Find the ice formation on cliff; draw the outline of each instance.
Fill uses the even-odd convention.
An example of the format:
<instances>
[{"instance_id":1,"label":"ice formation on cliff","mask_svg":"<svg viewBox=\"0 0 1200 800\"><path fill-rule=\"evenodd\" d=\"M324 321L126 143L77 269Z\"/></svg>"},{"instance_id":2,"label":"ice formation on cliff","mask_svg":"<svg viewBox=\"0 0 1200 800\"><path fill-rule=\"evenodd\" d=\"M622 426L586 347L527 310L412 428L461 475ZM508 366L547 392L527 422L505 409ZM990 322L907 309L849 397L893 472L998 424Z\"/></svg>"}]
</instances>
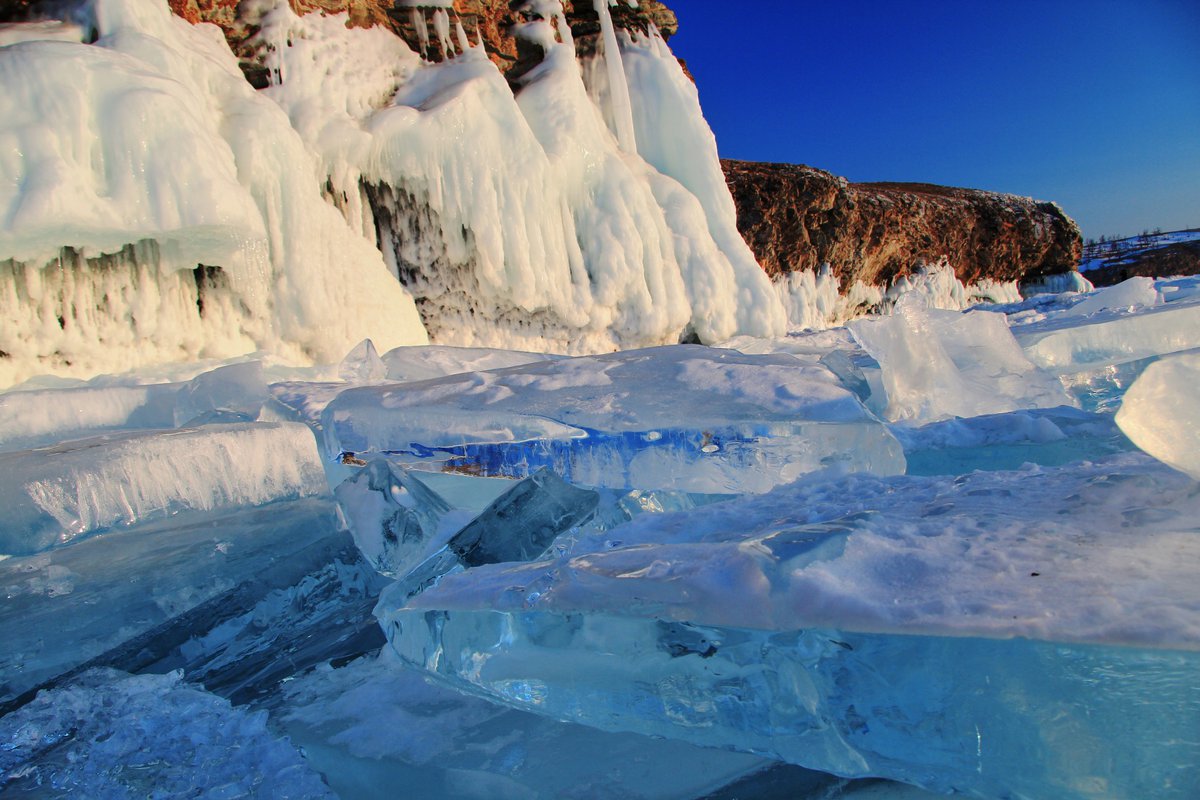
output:
<instances>
[{"instance_id":1,"label":"ice formation on cliff","mask_svg":"<svg viewBox=\"0 0 1200 800\"><path fill-rule=\"evenodd\" d=\"M151 2L97 0L74 13L83 27L34 25L0 58L5 84L22 88L6 95L5 134L22 157L5 162L8 208L0 245L6 335L2 344L5 384L46 369L72 374L117 371L156 362L269 350L296 360L328 360L368 333L384 348L425 339L406 288L418 299L428 331L439 341L586 352L675 341L685 335L713 342L735 334L778 335L786 324L782 306L735 228L733 206L694 89L656 31L634 37L613 28L606 3L597 3L604 30L601 52L581 65L557 3L538 3L517 33L545 47L545 62L526 76L517 97L464 31L454 46L444 4L411 4L415 18L431 22L447 60L430 64L384 29L347 29L345 15L297 17L285 4L247 9L262 25L255 42L264 54L273 85L260 95L247 86L214 28L188 25ZM99 38L91 45L69 40L90 25Z\"/></svg>"},{"instance_id":2,"label":"ice formation on cliff","mask_svg":"<svg viewBox=\"0 0 1200 800\"><path fill-rule=\"evenodd\" d=\"M86 375L157 363L271 350L296 360L332 360L367 333L387 347L426 339L410 297L387 272L380 255L319 194L325 176L280 109L248 85L216 27L189 25L155 2L98 0L75 13L98 37L93 44L31 40L0 49L0 78L7 89L0 99L0 135L10 156L2 161L0 253L0 317L4 321L0 381L7 385L41 371Z\"/></svg>"}]
</instances>

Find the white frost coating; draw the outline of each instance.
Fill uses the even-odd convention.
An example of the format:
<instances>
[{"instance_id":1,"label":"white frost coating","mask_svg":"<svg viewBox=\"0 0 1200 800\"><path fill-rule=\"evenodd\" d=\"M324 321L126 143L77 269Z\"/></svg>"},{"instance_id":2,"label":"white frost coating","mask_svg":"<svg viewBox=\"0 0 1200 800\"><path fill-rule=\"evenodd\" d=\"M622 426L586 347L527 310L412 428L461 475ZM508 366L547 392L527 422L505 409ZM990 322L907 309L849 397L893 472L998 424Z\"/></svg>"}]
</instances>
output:
<instances>
[{"instance_id":1,"label":"white frost coating","mask_svg":"<svg viewBox=\"0 0 1200 800\"><path fill-rule=\"evenodd\" d=\"M1017 303L1022 299L1016 282L1002 282L986 279L977 284L966 285L959 280L949 262L944 258L937 263L919 267L912 274L900 278L884 294L884 305L893 305L906 295L915 293L922 296L932 308L960 311L980 303Z\"/></svg>"},{"instance_id":2,"label":"white frost coating","mask_svg":"<svg viewBox=\"0 0 1200 800\"><path fill-rule=\"evenodd\" d=\"M1159 460L1200 481L1200 353L1168 357L1150 365L1128 390L1116 418L1117 424L1138 447Z\"/></svg>"},{"instance_id":3,"label":"white frost coating","mask_svg":"<svg viewBox=\"0 0 1200 800\"><path fill-rule=\"evenodd\" d=\"M47 448L0 454L0 492L6 512L0 524L0 551L12 554L35 552L95 532L188 509L209 510L226 507L257 505L277 500L319 495L328 491L311 431L296 423L245 423L146 433L128 433L66 443Z\"/></svg>"},{"instance_id":4,"label":"white frost coating","mask_svg":"<svg viewBox=\"0 0 1200 800\"><path fill-rule=\"evenodd\" d=\"M157 239L167 269L215 262L238 269L247 278L246 249L266 239L262 218L245 188L239 183L232 151L219 135L209 99L140 59L112 51L122 43L118 40L93 47L63 42L31 42L0 50L0 151L6 154L0 161L0 257L41 265L55 257L62 246L87 247L93 251L110 252L143 239Z\"/></svg>"},{"instance_id":5,"label":"white frost coating","mask_svg":"<svg viewBox=\"0 0 1200 800\"><path fill-rule=\"evenodd\" d=\"M0 47L27 41L64 41L78 43L83 40L83 30L77 25L59 20L47 20L27 23L6 23L0 24Z\"/></svg>"},{"instance_id":6,"label":"white frost coating","mask_svg":"<svg viewBox=\"0 0 1200 800\"><path fill-rule=\"evenodd\" d=\"M37 41L0 50L0 79L8 89L0 99L0 151L23 156L0 159L0 257L18 261L0 265L1 349L13 356L0 369L0 379L9 384L42 369L85 375L163 361L230 356L261 348L298 360L333 360L377 325L374 337L390 347L425 339L411 299L389 275L377 251L349 229L336 210L321 199L322 172L282 113L246 83L218 29L207 25L192 26L159 5L141 0L100 0L91 7L101 39L94 45ZM68 270L38 269L67 245L90 257L143 242L117 258L117 270L72 265ZM198 264L220 266L222 287L212 287L201 314L192 270Z\"/></svg>"},{"instance_id":7,"label":"white frost coating","mask_svg":"<svg viewBox=\"0 0 1200 800\"><path fill-rule=\"evenodd\" d=\"M886 417L893 421L930 422L951 417L971 417L1021 409L1075 405L1056 378L1034 367L1013 338L1004 315L988 312L957 313L930 308L920 294L908 294L898 302L893 316L853 321L847 326L860 345L880 363L886 395Z\"/></svg>"},{"instance_id":8,"label":"white frost coating","mask_svg":"<svg viewBox=\"0 0 1200 800\"><path fill-rule=\"evenodd\" d=\"M839 282L827 263L815 273L811 270L789 272L776 279L774 286L787 315L789 330L824 330L880 307L884 297L883 291L878 287L868 287L860 281L856 282L844 296L839 290Z\"/></svg>"},{"instance_id":9,"label":"white frost coating","mask_svg":"<svg viewBox=\"0 0 1200 800\"><path fill-rule=\"evenodd\" d=\"M714 323L709 326L726 332L713 334L716 341L737 333L764 336L782 335L786 327L786 316L769 280L737 230L735 207L720 165L715 137L703 116L695 84L689 80L662 37L652 28L649 35L631 38L623 30L620 35L624 80L619 82L628 86L638 154L657 170L679 182L700 201L709 232L723 258L718 260L706 255L710 285L696 287L691 296L694 304L700 294L734 298L735 302L725 306L736 314L736 329L729 330ZM585 65L585 76L594 99L602 103L605 92L611 92L612 80L601 72L595 62Z\"/></svg>"},{"instance_id":10,"label":"white frost coating","mask_svg":"<svg viewBox=\"0 0 1200 800\"><path fill-rule=\"evenodd\" d=\"M911 275L903 277L885 291L882 287L866 285L857 280L844 295L839 292L839 282L826 263L815 273L811 270L787 273L777 278L774 285L787 314L789 330L822 330L843 324L849 320L876 312L889 313L902 296L917 293L932 309L963 310L982 303L1015 303L1021 300L1016 282L1002 282L986 279L976 284L964 285L947 261L943 260L934 265L920 267Z\"/></svg>"},{"instance_id":11,"label":"white frost coating","mask_svg":"<svg viewBox=\"0 0 1200 800\"><path fill-rule=\"evenodd\" d=\"M310 16L297 19L285 6L268 13L261 40L275 43L271 57L284 83L267 91L283 105L310 147L320 153L344 212L354 226L371 229L356 185L360 179L371 185L380 237L390 266L422 300L432 335L441 343L592 352L676 341L688 329L710 342L739 333L783 333L783 314L767 280L736 232L731 200L721 177L716 151L693 94L690 108L710 146L699 152L711 188L722 191L726 209L721 237L714 239L708 199L692 197L696 189L659 174L610 138L596 106L581 89L573 45L557 0L541 0L519 8L537 19L518 26L515 33L546 50L546 61L527 75L516 104L507 83L478 47L438 64L418 65L414 54L382 60L364 32ZM394 77L399 86L390 106L363 115L344 108L343 95L375 99L386 83L359 74Z\"/></svg>"},{"instance_id":12,"label":"white frost coating","mask_svg":"<svg viewBox=\"0 0 1200 800\"><path fill-rule=\"evenodd\" d=\"M675 252L675 232L669 227L652 188L656 175L639 159L622 155L588 97L575 60L573 43L551 44L552 31L548 23L540 20L524 26L548 46L544 59L517 97L518 107L547 156L554 182L563 188L564 199L573 215L573 231L591 275L592 293L598 305L606 307L604 325L636 334L634 341L652 341L663 332L677 332L689 321L690 310Z\"/></svg>"},{"instance_id":13,"label":"white frost coating","mask_svg":"<svg viewBox=\"0 0 1200 800\"><path fill-rule=\"evenodd\" d=\"M473 291L483 304L518 308L525 312L547 309L572 327L588 327L593 304L588 278L569 220L569 210L551 171L549 161L513 100L512 93L496 68L477 49L456 59L420 68L398 93L393 104L371 118L367 131L373 135L373 148L362 174L369 180L414 192L437 216L440 229L419 231L419 235L443 240L421 242L426 248L438 244L451 264L473 270ZM470 336L471 322L465 318L462 333Z\"/></svg>"},{"instance_id":14,"label":"white frost coating","mask_svg":"<svg viewBox=\"0 0 1200 800\"><path fill-rule=\"evenodd\" d=\"M607 104L605 108L607 120L612 127L622 150L628 153L638 152L629 87L626 81L621 52L609 10L609 0L593 0L593 6L600 19L602 45L598 56L603 62L608 81Z\"/></svg>"}]
</instances>

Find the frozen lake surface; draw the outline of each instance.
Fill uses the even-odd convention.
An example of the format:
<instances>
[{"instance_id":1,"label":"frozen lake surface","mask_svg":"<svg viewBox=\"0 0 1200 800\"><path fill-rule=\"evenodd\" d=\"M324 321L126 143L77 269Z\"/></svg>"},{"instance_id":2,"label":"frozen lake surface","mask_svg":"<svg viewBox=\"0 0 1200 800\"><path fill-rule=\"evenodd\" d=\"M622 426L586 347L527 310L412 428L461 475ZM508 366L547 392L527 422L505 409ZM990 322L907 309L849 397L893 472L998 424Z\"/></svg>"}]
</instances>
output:
<instances>
[{"instance_id":1,"label":"frozen lake surface","mask_svg":"<svg viewBox=\"0 0 1200 800\"><path fill-rule=\"evenodd\" d=\"M907 299L890 315L830 331L730 342L737 349L676 346L575 359L504 350L407 347L381 354L363 344L340 365L302 371L248 361L176 369L173 381L137 372L54 388L33 384L4 393L2 558L0 776L12 796L134 796L154 787L195 787L207 796L393 797L399 785L419 797L922 797L945 792L980 797L1195 797L1200 649L1200 485L1196 342L1189 338L1200 282L1193 279L1032 298L1019 304L950 313Z\"/></svg>"}]
</instances>

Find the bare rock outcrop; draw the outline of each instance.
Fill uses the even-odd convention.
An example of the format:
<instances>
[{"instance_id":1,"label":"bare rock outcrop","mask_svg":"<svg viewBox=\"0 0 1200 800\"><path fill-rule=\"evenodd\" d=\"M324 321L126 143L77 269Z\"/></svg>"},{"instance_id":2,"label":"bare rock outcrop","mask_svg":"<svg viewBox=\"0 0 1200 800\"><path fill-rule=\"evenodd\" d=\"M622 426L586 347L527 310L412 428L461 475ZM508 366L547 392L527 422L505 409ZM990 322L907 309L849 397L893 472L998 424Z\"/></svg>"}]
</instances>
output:
<instances>
[{"instance_id":1,"label":"bare rock outcrop","mask_svg":"<svg viewBox=\"0 0 1200 800\"><path fill-rule=\"evenodd\" d=\"M1081 243L1079 228L1056 204L1009 195L924 184L878 183L855 184L824 171L807 166L725 160L722 164L738 210L738 227L766 271L773 276L829 263L845 288L857 280L876 285L888 285L923 263L933 263L945 257L965 283L987 278L1004 281L1027 280L1072 270L1079 262Z\"/></svg>"}]
</instances>

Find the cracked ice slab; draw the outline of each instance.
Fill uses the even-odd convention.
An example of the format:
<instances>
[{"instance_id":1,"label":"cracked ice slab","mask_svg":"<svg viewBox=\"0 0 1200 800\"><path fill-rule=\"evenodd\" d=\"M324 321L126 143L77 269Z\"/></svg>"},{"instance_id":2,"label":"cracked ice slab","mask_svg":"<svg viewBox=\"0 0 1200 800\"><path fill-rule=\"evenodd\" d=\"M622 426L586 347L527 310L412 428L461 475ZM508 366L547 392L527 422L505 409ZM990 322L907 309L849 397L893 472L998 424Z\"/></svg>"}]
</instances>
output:
<instances>
[{"instance_id":1,"label":"cracked ice slab","mask_svg":"<svg viewBox=\"0 0 1200 800\"><path fill-rule=\"evenodd\" d=\"M0 658L0 707L20 701L21 695L99 659L108 664L132 670L191 635L204 632L216 622L276 588L286 587L326 565L350 544L348 536L337 533L334 503L324 498L305 498L247 509L225 510L218 513L192 511L93 537L48 552L0 560L0 639L6 643Z\"/></svg>"},{"instance_id":2,"label":"cracked ice slab","mask_svg":"<svg viewBox=\"0 0 1200 800\"><path fill-rule=\"evenodd\" d=\"M784 355L754 356L700 346L675 346L544 362L401 385L363 387L342 392L321 415L327 453L383 453L414 468L522 478L547 465L572 483L613 488L666 489L704 493L761 492L810 472L826 469L894 474L904 471L903 452L894 438L828 369Z\"/></svg>"},{"instance_id":3,"label":"cracked ice slab","mask_svg":"<svg viewBox=\"0 0 1200 800\"><path fill-rule=\"evenodd\" d=\"M0 521L0 553L25 556L95 533L169 515L184 510L210 511L223 508L253 506L280 500L320 495L328 491L312 434L307 427L294 423L242 423L209 425L198 428L113 434L35 449L0 454L0 495L7 511Z\"/></svg>"},{"instance_id":4,"label":"cracked ice slab","mask_svg":"<svg viewBox=\"0 0 1200 800\"><path fill-rule=\"evenodd\" d=\"M683 513L640 516L626 525L576 540L564 556L530 564L487 565L449 576L404 605L386 589L376 610L394 653L463 689L561 719L755 752L840 775L889 777L940 791L991 797L1194 796L1199 748L1192 733L1200 712L1193 679L1200 666L1200 530L1200 501L1194 481L1134 452L1091 463L943 477L850 477L805 482Z\"/></svg>"},{"instance_id":5,"label":"cracked ice slab","mask_svg":"<svg viewBox=\"0 0 1200 800\"><path fill-rule=\"evenodd\" d=\"M1016 328L1013 332L1029 359L1039 367L1062 374L1076 373L1140 360L1200 348L1200 300L1187 298L1134 313L1105 308L1085 317L1057 316L1042 322Z\"/></svg>"}]
</instances>

